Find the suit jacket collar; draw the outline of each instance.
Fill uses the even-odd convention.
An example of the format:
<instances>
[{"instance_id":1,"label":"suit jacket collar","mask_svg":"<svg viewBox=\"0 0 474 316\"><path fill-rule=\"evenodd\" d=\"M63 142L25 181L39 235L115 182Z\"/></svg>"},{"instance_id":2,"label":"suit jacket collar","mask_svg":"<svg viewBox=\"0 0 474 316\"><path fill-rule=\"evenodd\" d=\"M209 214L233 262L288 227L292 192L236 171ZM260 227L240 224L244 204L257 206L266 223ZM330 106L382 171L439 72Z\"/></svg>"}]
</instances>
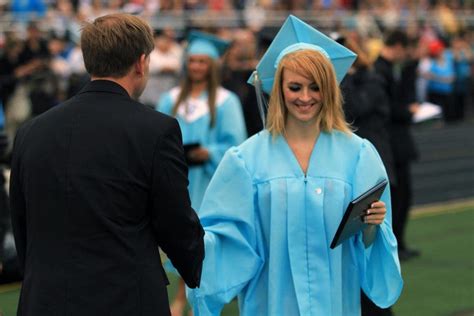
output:
<instances>
[{"instance_id":1,"label":"suit jacket collar","mask_svg":"<svg viewBox=\"0 0 474 316\"><path fill-rule=\"evenodd\" d=\"M119 84L109 80L94 80L92 81L91 81L83 87L79 93L80 94L88 92L102 92L118 94L130 97L127 91L120 85Z\"/></svg>"}]
</instances>

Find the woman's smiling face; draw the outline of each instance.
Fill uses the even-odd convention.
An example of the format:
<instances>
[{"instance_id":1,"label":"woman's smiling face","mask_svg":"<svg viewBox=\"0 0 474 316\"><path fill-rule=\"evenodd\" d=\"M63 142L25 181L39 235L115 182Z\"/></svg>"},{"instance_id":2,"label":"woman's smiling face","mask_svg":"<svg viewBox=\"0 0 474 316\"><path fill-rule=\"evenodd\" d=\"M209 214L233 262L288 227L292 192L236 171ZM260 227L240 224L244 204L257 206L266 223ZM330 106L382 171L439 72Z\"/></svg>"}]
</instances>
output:
<instances>
[{"instance_id":1,"label":"woman's smiling face","mask_svg":"<svg viewBox=\"0 0 474 316\"><path fill-rule=\"evenodd\" d=\"M284 68L282 75L282 89L285 105L288 111L287 121L293 121L300 124L308 124L315 123L318 115L322 106L321 102L322 96L317 83L310 79L295 72Z\"/></svg>"}]
</instances>

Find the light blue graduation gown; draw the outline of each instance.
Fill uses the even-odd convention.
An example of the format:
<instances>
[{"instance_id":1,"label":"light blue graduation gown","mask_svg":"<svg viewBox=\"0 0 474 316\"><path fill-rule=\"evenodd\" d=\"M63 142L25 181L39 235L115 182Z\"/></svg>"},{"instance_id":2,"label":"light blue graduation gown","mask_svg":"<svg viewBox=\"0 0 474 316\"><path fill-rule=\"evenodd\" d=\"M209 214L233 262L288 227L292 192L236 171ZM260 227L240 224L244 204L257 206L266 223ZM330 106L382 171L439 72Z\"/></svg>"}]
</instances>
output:
<instances>
[{"instance_id":1,"label":"light blue graduation gown","mask_svg":"<svg viewBox=\"0 0 474 316\"><path fill-rule=\"evenodd\" d=\"M384 222L378 226L374 243L366 250L362 240L362 232L332 250L329 246L348 203L387 176L382 161L371 143L353 134L349 135L336 131L329 133L321 133L314 147L306 176L302 171L286 140L281 135L273 139L268 131L262 131L239 146L231 148L225 155L212 180L205 195L199 215L205 231L205 257L200 288L187 291L196 316L220 314L222 306L238 294L240 314L245 316L264 315L278 316L297 315L347 316L360 315L360 287L378 306L387 307L393 304L399 296L403 285L397 251L397 243L391 228L391 208L389 188L385 190L381 199L386 203L387 213Z\"/></svg>"},{"instance_id":2,"label":"light blue graduation gown","mask_svg":"<svg viewBox=\"0 0 474 316\"><path fill-rule=\"evenodd\" d=\"M226 150L243 142L246 137L246 130L240 102L237 96L229 90L219 87L216 94L216 119L214 127L210 128L210 114L207 99L207 92L203 92L199 98L190 98L180 105L176 117L178 121L182 132L183 144L198 143L209 151L210 158L205 164L198 166L193 166L189 168L189 189L192 206L197 211L199 210L204 193L214 173ZM157 105L157 110L170 115L179 94L180 88L176 87L163 95Z\"/></svg>"}]
</instances>

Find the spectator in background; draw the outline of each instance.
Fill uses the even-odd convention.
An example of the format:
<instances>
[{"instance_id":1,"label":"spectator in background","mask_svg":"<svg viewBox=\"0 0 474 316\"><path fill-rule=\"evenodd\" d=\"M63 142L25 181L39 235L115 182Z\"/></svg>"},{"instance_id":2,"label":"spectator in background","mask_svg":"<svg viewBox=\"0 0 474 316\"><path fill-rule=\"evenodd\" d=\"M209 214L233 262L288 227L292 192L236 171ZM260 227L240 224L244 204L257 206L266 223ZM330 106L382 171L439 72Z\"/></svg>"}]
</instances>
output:
<instances>
[{"instance_id":1,"label":"spectator in background","mask_svg":"<svg viewBox=\"0 0 474 316\"><path fill-rule=\"evenodd\" d=\"M80 45L80 43L76 43L69 54L67 60L70 68L71 74L68 80L67 88L66 99L68 99L73 96L81 90L89 80L90 78L85 68L82 51Z\"/></svg>"},{"instance_id":2,"label":"spectator in background","mask_svg":"<svg viewBox=\"0 0 474 316\"><path fill-rule=\"evenodd\" d=\"M466 104L469 94L470 81L472 80L472 74L471 69L474 59L473 51L465 37L465 32L460 32L452 39L452 52L454 60L455 76L453 91L454 91L453 102L453 120L464 120Z\"/></svg>"},{"instance_id":3,"label":"spectator in background","mask_svg":"<svg viewBox=\"0 0 474 316\"><path fill-rule=\"evenodd\" d=\"M398 251L400 260L406 260L418 256L421 252L412 248L406 243L404 233L412 200L411 175L410 168L411 162L417 158L417 152L413 137L411 133L412 116L418 109L415 84L417 72L417 61L413 56L409 56L414 49L413 42L409 42L407 35L402 30L395 30L387 33L381 53L374 64L374 69L383 81L383 90L389 102L390 110L389 135L394 160L395 184L391 186L391 194L393 210L392 216L393 230L398 242Z\"/></svg>"},{"instance_id":4,"label":"spectator in background","mask_svg":"<svg viewBox=\"0 0 474 316\"><path fill-rule=\"evenodd\" d=\"M150 78L144 91L141 97L141 101L146 104L154 107L162 94L168 91L175 86L178 82L179 75L182 69L183 59L183 47L176 41L174 32L171 28L166 28L161 30L156 30L154 34L154 39L155 47L150 56Z\"/></svg>"},{"instance_id":5,"label":"spectator in background","mask_svg":"<svg viewBox=\"0 0 474 316\"><path fill-rule=\"evenodd\" d=\"M458 32L459 28L459 22L455 12L453 11L451 6L454 1L438 0L433 7L433 11L434 21L438 24L439 32L445 37L449 37L454 36Z\"/></svg>"},{"instance_id":6,"label":"spectator in background","mask_svg":"<svg viewBox=\"0 0 474 316\"><path fill-rule=\"evenodd\" d=\"M429 55L429 67L426 66L427 71L420 74L428 80L427 87L427 100L442 107L444 120L448 122L454 121L454 107L452 98L453 94L453 85L455 78L455 71L453 58L452 54L446 51L444 43L440 40L437 39L430 42L428 47Z\"/></svg>"},{"instance_id":7,"label":"spectator in background","mask_svg":"<svg viewBox=\"0 0 474 316\"><path fill-rule=\"evenodd\" d=\"M0 99L0 284L20 281L21 277L19 269L18 260L13 237L10 213L9 199L7 191L7 185L8 179L4 164L9 163L8 153L9 149L9 140L4 130L5 117L2 104Z\"/></svg>"},{"instance_id":8,"label":"spectator in background","mask_svg":"<svg viewBox=\"0 0 474 316\"><path fill-rule=\"evenodd\" d=\"M228 51L224 56L223 69L223 75L222 86L237 94L240 100L243 110L248 138L263 129L262 121L258 111L257 100L255 90L247 81L257 64L257 42L255 36L251 30L241 29L235 32L233 41Z\"/></svg>"},{"instance_id":9,"label":"spectator in background","mask_svg":"<svg viewBox=\"0 0 474 316\"><path fill-rule=\"evenodd\" d=\"M428 42L420 39L419 46L419 60L417 69L416 88L416 98L419 103L426 102L428 97L427 95L428 81L426 74L428 73L431 66L431 63L429 55L428 46Z\"/></svg>"},{"instance_id":10,"label":"spectator in background","mask_svg":"<svg viewBox=\"0 0 474 316\"><path fill-rule=\"evenodd\" d=\"M176 117L180 125L187 159L189 167L189 189L192 207L199 212L203 196L217 167L228 148L238 145L246 139L245 125L241 105L237 96L232 92L220 86L218 63L219 59L228 47L229 43L215 36L199 32L191 32L185 58L185 71L180 86L172 89L161 97L156 110ZM186 303L184 283L181 279L178 288L178 293L171 307L173 316L181 316Z\"/></svg>"},{"instance_id":11,"label":"spectator in background","mask_svg":"<svg viewBox=\"0 0 474 316\"><path fill-rule=\"evenodd\" d=\"M85 19L90 20L88 21L93 20L97 18L98 17L111 13L116 10L110 10L106 5L107 2L105 2L101 0L89 0L87 1L80 1L78 14L79 14L85 17Z\"/></svg>"},{"instance_id":12,"label":"spectator in background","mask_svg":"<svg viewBox=\"0 0 474 316\"><path fill-rule=\"evenodd\" d=\"M8 146L8 139L4 131L4 125L5 121L4 112L1 100L0 101L0 284L2 283L4 267L7 260L5 252L5 240L8 231L11 231L11 225L9 207L8 195L6 191L4 171L3 164L3 160L7 150Z\"/></svg>"},{"instance_id":13,"label":"spectator in background","mask_svg":"<svg viewBox=\"0 0 474 316\"><path fill-rule=\"evenodd\" d=\"M45 16L47 9L47 7L43 0L13 0L11 3L11 9L13 13L16 20L22 22L28 21L37 20Z\"/></svg>"},{"instance_id":14,"label":"spectator in background","mask_svg":"<svg viewBox=\"0 0 474 316\"><path fill-rule=\"evenodd\" d=\"M25 43L12 34L8 34L6 41L4 54L0 58L0 100L3 104L5 113L5 131L11 144L15 135L18 126L22 124L30 116L31 108L29 82L31 77L44 67L44 62L39 59L32 58L25 53ZM10 147L7 151L10 152Z\"/></svg>"},{"instance_id":15,"label":"spectator in background","mask_svg":"<svg viewBox=\"0 0 474 316\"><path fill-rule=\"evenodd\" d=\"M27 64L33 64L37 65L37 68L44 68L47 64L50 55L48 49L48 41L44 38L41 30L37 22L29 22L27 29L27 36L25 40L25 45L24 45L19 57L20 61L19 61L22 65Z\"/></svg>"},{"instance_id":16,"label":"spectator in background","mask_svg":"<svg viewBox=\"0 0 474 316\"><path fill-rule=\"evenodd\" d=\"M19 59L20 64L34 69L24 82L31 106L31 115L35 116L40 114L47 110L58 102L58 81L50 67L51 55L48 46L48 40L44 37L42 32L36 22L30 22L27 31L27 36L24 47L20 54Z\"/></svg>"},{"instance_id":17,"label":"spectator in background","mask_svg":"<svg viewBox=\"0 0 474 316\"><path fill-rule=\"evenodd\" d=\"M52 36L49 40L48 47L51 58L50 59L49 69L52 76L49 80L57 82L56 101L62 101L65 99L66 95L68 81L71 74L71 67L68 61L68 57L70 49L67 46L67 41L63 38L56 36ZM46 109L56 104L50 104Z\"/></svg>"},{"instance_id":18,"label":"spectator in background","mask_svg":"<svg viewBox=\"0 0 474 316\"><path fill-rule=\"evenodd\" d=\"M54 34L58 37L63 38L67 40L72 39L75 35L71 34L76 23L75 18L76 20L74 9L71 0L57 0L52 6L47 13L47 19L46 21L49 27L49 31Z\"/></svg>"},{"instance_id":19,"label":"spectator in background","mask_svg":"<svg viewBox=\"0 0 474 316\"><path fill-rule=\"evenodd\" d=\"M20 67L20 61L19 56L23 46L21 41L11 34L6 37L3 54L0 55L0 100L3 104L3 110L7 111L6 106L9 106L9 101L11 96L15 90L18 80L27 75L32 71L27 66Z\"/></svg>"}]
</instances>

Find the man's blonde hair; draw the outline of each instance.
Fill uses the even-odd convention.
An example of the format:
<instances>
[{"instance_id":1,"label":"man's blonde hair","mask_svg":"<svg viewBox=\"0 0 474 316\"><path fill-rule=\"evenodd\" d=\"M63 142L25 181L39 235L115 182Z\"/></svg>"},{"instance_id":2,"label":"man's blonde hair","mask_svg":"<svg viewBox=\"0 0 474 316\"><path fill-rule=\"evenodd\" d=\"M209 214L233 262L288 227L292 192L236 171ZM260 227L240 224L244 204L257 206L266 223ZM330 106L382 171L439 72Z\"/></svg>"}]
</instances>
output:
<instances>
[{"instance_id":1,"label":"man's blonde hair","mask_svg":"<svg viewBox=\"0 0 474 316\"><path fill-rule=\"evenodd\" d=\"M314 81L319 88L322 97L321 108L317 118L317 124L321 130L329 132L335 129L346 133L350 133L351 129L344 116L342 105L342 97L333 66L327 57L317 51L306 49L293 52L283 57L279 64L275 74L275 78L269 102L268 114L266 127L273 136L284 133L286 120L288 113L284 99L282 86L283 78L283 70L287 69Z\"/></svg>"},{"instance_id":2,"label":"man's blonde hair","mask_svg":"<svg viewBox=\"0 0 474 316\"><path fill-rule=\"evenodd\" d=\"M86 69L90 75L100 77L108 77L119 78L125 76L135 62L139 60L140 56L144 53L147 57L154 48L154 43L152 30L147 22L136 16L128 14L117 13L103 16L95 19L93 23L86 23L82 29L81 40L81 45Z\"/></svg>"}]
</instances>

